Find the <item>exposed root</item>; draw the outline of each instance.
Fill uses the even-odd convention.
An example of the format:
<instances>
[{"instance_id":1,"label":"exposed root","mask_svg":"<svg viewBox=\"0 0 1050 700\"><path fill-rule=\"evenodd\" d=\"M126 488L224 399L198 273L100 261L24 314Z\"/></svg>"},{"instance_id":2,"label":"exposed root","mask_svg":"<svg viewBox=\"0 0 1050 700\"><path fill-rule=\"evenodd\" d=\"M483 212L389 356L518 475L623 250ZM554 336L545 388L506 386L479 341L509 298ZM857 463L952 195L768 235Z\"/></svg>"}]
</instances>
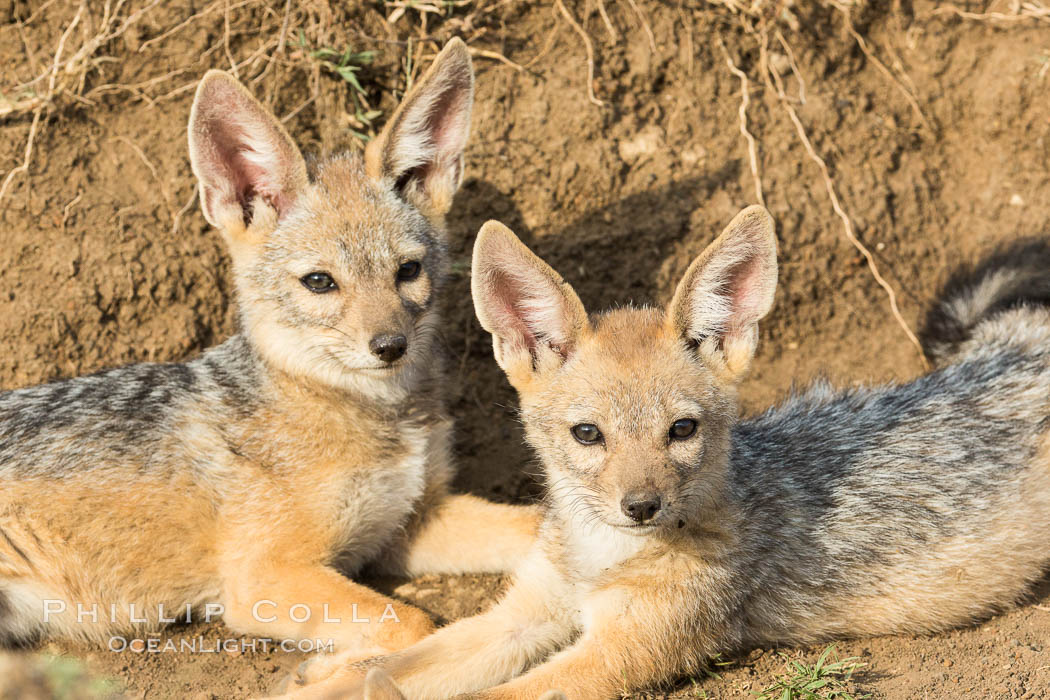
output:
<instances>
[{"instance_id":1,"label":"exposed root","mask_svg":"<svg viewBox=\"0 0 1050 700\"><path fill-rule=\"evenodd\" d=\"M177 24L159 35L144 42L139 46L137 52L141 53L146 51L155 44L161 43L170 37L178 33L183 29L194 22L206 16L221 6L225 9L231 10L252 2L256 2L258 0L246 0L234 6L228 6L221 0L216 1Z\"/></svg>"},{"instance_id":2,"label":"exposed root","mask_svg":"<svg viewBox=\"0 0 1050 700\"><path fill-rule=\"evenodd\" d=\"M604 106L604 102L596 97L594 92L595 70L594 52L593 45L590 37L565 6L562 0L556 0L556 6L567 21L581 38L584 43L587 55L588 72L587 91L589 101L599 107Z\"/></svg>"},{"instance_id":3,"label":"exposed root","mask_svg":"<svg viewBox=\"0 0 1050 700\"><path fill-rule=\"evenodd\" d=\"M156 182L159 189L164 200L169 216L173 215L171 196L169 192L164 180L160 175L156 167L141 148L135 142L128 138L123 136L118 136L112 140L123 143L130 147L147 168Z\"/></svg>"},{"instance_id":4,"label":"exposed root","mask_svg":"<svg viewBox=\"0 0 1050 700\"><path fill-rule=\"evenodd\" d=\"M468 50L472 56L495 60L511 67L520 72L525 72L525 67L522 66L507 58L504 54L494 51L472 47L468 47Z\"/></svg>"},{"instance_id":5,"label":"exposed root","mask_svg":"<svg viewBox=\"0 0 1050 700\"><path fill-rule=\"evenodd\" d=\"M82 199L84 192L82 189L74 198L64 206L60 224L60 229L64 235L66 231L66 226L70 216L73 207Z\"/></svg>"},{"instance_id":6,"label":"exposed root","mask_svg":"<svg viewBox=\"0 0 1050 700\"><path fill-rule=\"evenodd\" d=\"M925 370L930 370L930 364L917 337L907 324L900 312L895 292L879 271L875 260L869 249L856 237L851 220L841 205L826 163L816 151L797 113L784 90L782 79L775 69L768 63L767 37L763 34L761 48L762 70L768 85L777 96L781 104L795 127L798 136L809 157L819 168L829 199L836 214L842 222L845 236L864 258L873 277L886 293L889 302L891 313L917 351L921 362Z\"/></svg>"},{"instance_id":7,"label":"exposed root","mask_svg":"<svg viewBox=\"0 0 1050 700\"><path fill-rule=\"evenodd\" d=\"M628 0L628 2L637 16L648 38L651 51L654 55L657 51L657 47L654 34L650 25L641 9L638 6L636 0Z\"/></svg>"},{"instance_id":8,"label":"exposed root","mask_svg":"<svg viewBox=\"0 0 1050 700\"><path fill-rule=\"evenodd\" d=\"M33 12L22 24L23 26L27 26L31 24L52 6L58 0L48 0L44 3Z\"/></svg>"},{"instance_id":9,"label":"exposed root","mask_svg":"<svg viewBox=\"0 0 1050 700\"><path fill-rule=\"evenodd\" d=\"M741 82L741 100L739 108L740 131L747 143L750 167L754 183L757 202L765 207L765 202L759 169L757 149L757 144L755 139L748 129L747 110L750 103L750 82L746 74L738 68L730 56L721 35L717 34L718 43L724 55L728 68Z\"/></svg>"},{"instance_id":10,"label":"exposed root","mask_svg":"<svg viewBox=\"0 0 1050 700\"><path fill-rule=\"evenodd\" d=\"M173 235L178 233L182 219L193 207L196 203L198 195L198 188L194 186L193 191L191 196L180 210L173 216L172 231L171 229Z\"/></svg>"},{"instance_id":11,"label":"exposed root","mask_svg":"<svg viewBox=\"0 0 1050 700\"><path fill-rule=\"evenodd\" d=\"M903 95L920 121L928 130L932 130L931 126L921 109L914 95L874 53L868 45L865 39L854 29L848 5L832 0L831 5L837 9L843 17L847 30L865 55L876 67Z\"/></svg>"},{"instance_id":12,"label":"exposed root","mask_svg":"<svg viewBox=\"0 0 1050 700\"><path fill-rule=\"evenodd\" d=\"M806 99L805 83L797 63L793 49L783 36L780 31L776 31L776 37L784 50L789 62L789 65L798 83L799 104L805 105Z\"/></svg>"},{"instance_id":13,"label":"exposed root","mask_svg":"<svg viewBox=\"0 0 1050 700\"><path fill-rule=\"evenodd\" d=\"M543 46L536 56L529 60L524 66L527 69L534 65L547 55L553 46L554 41L561 26L555 14L555 21L553 26L548 34Z\"/></svg>"},{"instance_id":14,"label":"exposed root","mask_svg":"<svg viewBox=\"0 0 1050 700\"><path fill-rule=\"evenodd\" d=\"M252 85L258 85L277 64L277 59L284 56L286 47L291 15L291 0L286 0L276 49L270 54L266 65L262 72L252 80ZM271 81L266 100L266 105L272 110L275 100L278 80ZM279 66L276 72L280 72Z\"/></svg>"},{"instance_id":15,"label":"exposed root","mask_svg":"<svg viewBox=\"0 0 1050 700\"><path fill-rule=\"evenodd\" d=\"M686 74L691 77L694 71L694 52L693 25L691 20L681 8L680 6L677 11L686 33L686 38L685 52L687 64Z\"/></svg>"},{"instance_id":16,"label":"exposed root","mask_svg":"<svg viewBox=\"0 0 1050 700\"><path fill-rule=\"evenodd\" d=\"M230 65L230 70L236 79L240 79L237 63L233 57L230 47L230 8L228 0L224 1L224 30L223 43L225 53Z\"/></svg>"},{"instance_id":17,"label":"exposed root","mask_svg":"<svg viewBox=\"0 0 1050 700\"><path fill-rule=\"evenodd\" d=\"M609 36L610 43L614 44L620 39L614 27L608 14L603 0L597 0L598 9Z\"/></svg>"},{"instance_id":18,"label":"exposed root","mask_svg":"<svg viewBox=\"0 0 1050 700\"><path fill-rule=\"evenodd\" d=\"M1045 23L1050 23L1050 9L1037 2L1018 3L1013 13L995 12L972 12L963 10L951 4L939 6L930 12L930 15L953 15L966 20L988 22L1016 22L1032 20Z\"/></svg>"},{"instance_id":19,"label":"exposed root","mask_svg":"<svg viewBox=\"0 0 1050 700\"><path fill-rule=\"evenodd\" d=\"M776 22L783 20L789 25L798 20L792 15L784 18L784 3L768 0L753 0L749 4L739 0L707 0L711 4L722 6L739 16L746 31L756 38L760 54L759 71L770 95L774 95L794 126L796 132L808 156L818 167L832 208L841 221L845 237L864 258L872 276L887 295L891 313L917 351L923 367L928 370L930 366L920 342L901 314L894 289L881 274L872 253L856 236L851 220L840 202L826 162L816 151L800 118L785 90L782 76L769 60L770 31L774 34L787 55L788 63L799 84L798 102L805 105L805 84L794 53L789 43L775 26ZM929 128L929 124L913 94L882 61L877 58L866 41L853 27L850 10L856 3L852 0L826 0L826 4L842 14L848 31L861 49L883 74L891 80L904 96L924 126ZM740 109L741 131L748 143L753 177L761 201L761 183L758 175L757 152L753 137L747 129L746 115L748 86L747 75L732 62L724 43L720 41L729 68L741 81L743 86Z\"/></svg>"},{"instance_id":20,"label":"exposed root","mask_svg":"<svg viewBox=\"0 0 1050 700\"><path fill-rule=\"evenodd\" d=\"M312 94L287 114L280 118L281 123L285 123L291 120L303 110L315 101L320 95L315 91L314 94Z\"/></svg>"},{"instance_id":21,"label":"exposed root","mask_svg":"<svg viewBox=\"0 0 1050 700\"><path fill-rule=\"evenodd\" d=\"M9 171L6 175L0 188L0 204L1 206L8 189L16 175L27 172L30 166L33 150L34 143L43 111L43 107L38 107L33 113L33 118L29 130L22 163Z\"/></svg>"}]
</instances>

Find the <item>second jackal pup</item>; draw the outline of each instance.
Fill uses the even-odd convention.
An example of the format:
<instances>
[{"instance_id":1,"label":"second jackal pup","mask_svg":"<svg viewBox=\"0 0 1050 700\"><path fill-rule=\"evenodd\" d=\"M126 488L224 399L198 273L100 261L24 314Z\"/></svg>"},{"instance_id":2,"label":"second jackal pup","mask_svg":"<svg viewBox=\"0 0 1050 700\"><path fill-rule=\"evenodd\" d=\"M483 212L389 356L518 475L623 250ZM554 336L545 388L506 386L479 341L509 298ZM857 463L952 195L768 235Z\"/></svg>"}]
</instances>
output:
<instances>
[{"instance_id":1,"label":"second jackal pup","mask_svg":"<svg viewBox=\"0 0 1050 700\"><path fill-rule=\"evenodd\" d=\"M694 671L714 653L776 643L802 643L842 636L931 631L966 623L1014 602L1050 563L1050 311L1022 303L1032 272L1018 267L985 270L941 306L938 357L944 367L909 384L841 393L820 385L755 419L738 424L736 391L756 348L758 322L771 307L777 275L773 222L763 208L745 209L688 269L667 309L622 309L588 317L573 289L502 226L492 221L481 230L474 252L473 289L478 318L493 335L495 357L519 392L527 437L544 462L551 504L538 541L502 601L486 613L454 624L402 652L340 671L344 691L370 665L384 669L412 700L456 696L531 700L549 688L560 688L573 700L605 698Z\"/></svg>"},{"instance_id":2,"label":"second jackal pup","mask_svg":"<svg viewBox=\"0 0 1050 700\"><path fill-rule=\"evenodd\" d=\"M139 626L223 611L226 622L237 631L273 639L332 640L338 648L371 653L399 649L431 631L426 615L344 578L373 560L407 573L504 570L532 543L535 527L533 510L490 504L469 496L449 496L449 422L443 410L436 307L447 265L444 217L460 182L472 100L473 74L466 46L456 39L445 48L366 152L323 159L310 168L278 121L229 75L212 71L200 82L190 120L190 152L205 217L222 231L231 251L241 332L186 364L139 365L0 395L0 643L49 634L95 639Z\"/></svg>"}]
</instances>

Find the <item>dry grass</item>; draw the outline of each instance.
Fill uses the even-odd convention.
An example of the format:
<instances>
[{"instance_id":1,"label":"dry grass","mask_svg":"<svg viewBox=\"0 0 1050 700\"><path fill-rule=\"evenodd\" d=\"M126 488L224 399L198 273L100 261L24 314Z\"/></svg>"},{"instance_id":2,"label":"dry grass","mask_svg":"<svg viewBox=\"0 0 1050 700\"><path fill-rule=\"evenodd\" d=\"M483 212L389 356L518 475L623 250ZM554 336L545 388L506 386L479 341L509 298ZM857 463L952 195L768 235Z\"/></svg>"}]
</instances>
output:
<instances>
[{"instance_id":1,"label":"dry grass","mask_svg":"<svg viewBox=\"0 0 1050 700\"><path fill-rule=\"evenodd\" d=\"M122 93L153 103L192 90L197 80L172 88L174 81L184 74L198 75L204 71L199 66L212 63L217 50L222 48L234 74L247 74L250 69L274 60L273 50L278 48L280 34L276 33L248 56L239 61L234 60L230 45L232 12L260 3L244 2L232 6L226 1L217 1L140 46L139 51L149 48L159 48L204 16L222 10L226 21L223 40L194 62L172 71L166 71L133 85L106 81L117 59L108 54L128 33L158 10L161 0L152 0L134 9L127 0L107 0L97 3L83 0L76 6L52 2L45 3L31 16L6 27L3 31L17 31L29 60L7 75L8 79L18 80L19 72L39 64L32 46L43 46L54 25L63 28L45 63L47 67L13 85L5 85L0 93L0 119L11 121L29 117L22 162L7 172L0 188L0 204L7 195L17 176L27 174L31 167L35 143L46 124L72 108L91 109L107 94ZM137 156L151 166L141 149L132 144ZM164 195L171 210L170 196Z\"/></svg>"},{"instance_id":2,"label":"dry grass","mask_svg":"<svg viewBox=\"0 0 1050 700\"><path fill-rule=\"evenodd\" d=\"M4 27L5 40L22 44L26 60L7 73L0 91L0 120L24 126L24 139L19 160L1 176L0 207L22 178L29 189L35 148L48 125L71 110L89 110L111 94L156 105L189 94L206 68L223 67L265 96L264 100L272 108L279 92L294 77L308 87L302 100L280 117L291 121L319 99L324 79L342 80L348 91L347 125L363 142L373 136L384 115L383 106L395 103L414 81L419 70L451 34L463 36L474 56L525 73L547 56L563 26L580 38L586 61L586 95L595 107L607 106L597 93L598 49L587 28L596 26L611 45L641 37L654 55L660 51L649 12L635 0L587 0L581 3L553 2L554 22L539 51L522 65L493 48L498 14L520 0L389 0L359 7L360 22L340 22L340 7L325 0L210 0L189 16L170 18L160 0L79 0L78 4L47 0L29 16ZM757 49L762 60L745 70L720 35L716 38L728 68L740 82L739 128L746 145L756 201L764 204L759 130L749 115L756 86L765 86L763 98L788 116L810 160L816 165L832 208L842 223L844 235L866 261L873 278L885 292L892 315L926 362L914 333L902 317L894 290L882 275L870 251L862 244L836 191L833 173L815 147L795 106L805 104L807 84L799 69L791 43L800 21L796 13L803 2L816 2L836 13L845 32L909 106L922 129L933 129L899 60L890 47L877 47L854 26L853 14L863 0L706 0L707 5L725 11L752 44L732 47L740 54ZM1049 22L1050 10L1040 0L997 0L979 14L947 3L933 9L931 15L994 23ZM134 45L137 56L164 55L133 82L124 82L115 55L131 46L131 35L148 26L148 38ZM211 46L172 65L170 59L183 36L199 27L221 22L222 33ZM385 86L373 79L363 80L379 51L396 74ZM774 47L799 87L797 97L787 95L778 67L770 62ZM192 200L180 208L162 185L161 190L175 229ZM161 178L139 145L122 141L160 184ZM691 21L680 8L678 14L691 31Z\"/></svg>"},{"instance_id":3,"label":"dry grass","mask_svg":"<svg viewBox=\"0 0 1050 700\"><path fill-rule=\"evenodd\" d=\"M509 0L441 0L435 3L390 1L357 9L366 22L345 22L342 6L322 0L295 2L291 0L211 0L189 15L171 19L162 0L80 0L77 4L48 0L27 17L0 28L0 39L22 49L27 59L6 73L0 85L0 123L24 124L24 144L19 162L1 175L0 206L22 179L31 176L35 148L48 125L74 110L90 110L109 95L155 105L191 94L201 74L211 68L224 68L258 92L272 109L281 88L296 79L307 86L307 96L280 118L289 121L318 101L325 78L345 82L348 92L347 127L364 142L371 138L384 113L379 103L394 104L412 84L418 70L451 34L460 34L469 42L488 36L487 17L508 4ZM358 72L369 68L377 49L394 61L392 86L359 79ZM180 51L180 42L201 26L213 27L221 22L221 36L201 53ZM130 51L147 63L134 82L121 81L122 67L116 55ZM526 69L493 49L469 46L474 57L500 62L519 72ZM161 189L176 229L186 206L177 210L168 191ZM128 141L129 148L159 182L156 170L140 147ZM401 41L395 25L409 25L413 37ZM442 34L432 33L436 17L442 21Z\"/></svg>"}]
</instances>

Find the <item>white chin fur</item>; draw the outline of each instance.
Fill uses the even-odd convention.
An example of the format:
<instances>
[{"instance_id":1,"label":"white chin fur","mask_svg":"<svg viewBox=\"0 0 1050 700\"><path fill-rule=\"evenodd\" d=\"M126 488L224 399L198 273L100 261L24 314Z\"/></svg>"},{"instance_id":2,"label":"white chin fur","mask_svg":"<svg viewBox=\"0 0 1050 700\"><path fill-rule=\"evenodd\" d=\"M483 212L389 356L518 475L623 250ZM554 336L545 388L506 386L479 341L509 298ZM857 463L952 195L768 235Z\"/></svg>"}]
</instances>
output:
<instances>
[{"instance_id":1,"label":"white chin fur","mask_svg":"<svg viewBox=\"0 0 1050 700\"><path fill-rule=\"evenodd\" d=\"M569 551L579 575L585 579L595 577L636 555L646 547L648 540L644 535L654 532L652 528L647 528L636 533L629 532L624 528L611 525L573 503L571 497L554 495L555 504L566 530L566 536L569 541Z\"/></svg>"},{"instance_id":2,"label":"white chin fur","mask_svg":"<svg viewBox=\"0 0 1050 700\"><path fill-rule=\"evenodd\" d=\"M397 365L389 369L352 369L320 347L304 348L301 333L276 324L252 323L250 318L246 324L253 345L268 364L294 377L304 377L326 386L355 393L381 402L397 402L405 398L419 370L418 353L410 353ZM364 367L376 361L372 358L366 358L361 361Z\"/></svg>"}]
</instances>

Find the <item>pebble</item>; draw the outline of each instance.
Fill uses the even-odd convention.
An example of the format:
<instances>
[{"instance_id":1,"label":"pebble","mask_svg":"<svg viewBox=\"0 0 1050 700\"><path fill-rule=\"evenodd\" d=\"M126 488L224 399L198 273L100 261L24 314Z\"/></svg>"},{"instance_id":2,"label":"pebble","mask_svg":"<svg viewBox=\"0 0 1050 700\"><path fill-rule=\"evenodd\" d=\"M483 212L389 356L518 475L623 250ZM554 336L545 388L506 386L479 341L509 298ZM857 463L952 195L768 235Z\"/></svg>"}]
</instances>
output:
<instances>
[{"instance_id":1,"label":"pebble","mask_svg":"<svg viewBox=\"0 0 1050 700\"><path fill-rule=\"evenodd\" d=\"M633 163L645 156L651 155L659 149L662 139L662 132L658 127L650 126L642 129L631 139L621 140L618 145L619 154L622 160L628 163Z\"/></svg>"}]
</instances>

